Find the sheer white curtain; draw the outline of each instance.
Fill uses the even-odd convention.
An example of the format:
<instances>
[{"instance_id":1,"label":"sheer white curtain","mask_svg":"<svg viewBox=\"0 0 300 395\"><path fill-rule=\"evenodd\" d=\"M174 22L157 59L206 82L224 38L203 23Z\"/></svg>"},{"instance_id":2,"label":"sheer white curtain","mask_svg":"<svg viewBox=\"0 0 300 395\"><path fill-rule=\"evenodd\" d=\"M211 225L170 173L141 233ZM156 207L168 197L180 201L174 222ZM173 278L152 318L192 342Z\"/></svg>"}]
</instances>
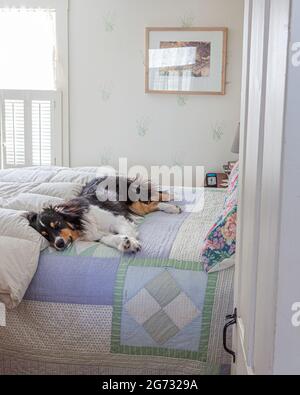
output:
<instances>
[{"instance_id":1,"label":"sheer white curtain","mask_svg":"<svg viewBox=\"0 0 300 395\"><path fill-rule=\"evenodd\" d=\"M56 11L49 9L4 8L0 8L0 89L37 90L56 90Z\"/></svg>"}]
</instances>

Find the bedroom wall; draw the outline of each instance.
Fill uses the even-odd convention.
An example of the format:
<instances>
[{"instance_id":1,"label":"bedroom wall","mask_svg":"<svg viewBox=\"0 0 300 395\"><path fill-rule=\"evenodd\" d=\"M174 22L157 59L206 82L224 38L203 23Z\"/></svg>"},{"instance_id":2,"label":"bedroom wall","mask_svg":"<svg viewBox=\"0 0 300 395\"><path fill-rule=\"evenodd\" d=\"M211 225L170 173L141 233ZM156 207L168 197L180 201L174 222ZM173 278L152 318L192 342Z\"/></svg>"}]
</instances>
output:
<instances>
[{"instance_id":1,"label":"bedroom wall","mask_svg":"<svg viewBox=\"0 0 300 395\"><path fill-rule=\"evenodd\" d=\"M223 0L75 0L70 0L70 71L69 75L70 103L70 150L71 166L99 165L104 164L116 165L119 157L128 157L129 165L138 164L147 166L156 165L205 165L208 170L220 170L223 163L238 158L230 152L232 142L239 118L242 44L243 0L226 0L226 7ZM229 28L227 91L226 96L186 96L144 94L144 30L146 26L170 27L193 26L224 26Z\"/></svg>"}]
</instances>

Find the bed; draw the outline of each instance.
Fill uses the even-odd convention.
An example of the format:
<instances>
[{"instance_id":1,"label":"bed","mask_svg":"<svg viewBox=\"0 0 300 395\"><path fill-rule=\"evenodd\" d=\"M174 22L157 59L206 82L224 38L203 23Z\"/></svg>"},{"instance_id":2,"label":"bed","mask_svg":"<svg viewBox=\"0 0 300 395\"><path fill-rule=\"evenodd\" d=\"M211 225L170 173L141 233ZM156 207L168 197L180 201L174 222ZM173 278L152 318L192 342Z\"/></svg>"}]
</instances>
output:
<instances>
[{"instance_id":1,"label":"bed","mask_svg":"<svg viewBox=\"0 0 300 395\"><path fill-rule=\"evenodd\" d=\"M22 301L16 308L7 311L7 326L0 329L0 374L145 374L149 375L186 374L229 374L231 360L222 347L222 333L226 315L232 312L234 267L207 273L199 261L200 249L207 232L222 208L225 191L212 189L182 190L174 189L175 198L184 194L184 200L179 203L183 209L182 215L169 215L161 212L151 214L145 218L139 226L143 250L135 255L121 254L117 251L98 243L76 242L65 252L59 253L47 246L40 254L38 268ZM32 169L0 171L0 199L7 204L14 185L19 184L18 190L27 196L45 183L47 188L65 183L77 185L77 190L97 174L97 168L48 168L42 170L44 177L37 177L41 170Z\"/></svg>"}]
</instances>

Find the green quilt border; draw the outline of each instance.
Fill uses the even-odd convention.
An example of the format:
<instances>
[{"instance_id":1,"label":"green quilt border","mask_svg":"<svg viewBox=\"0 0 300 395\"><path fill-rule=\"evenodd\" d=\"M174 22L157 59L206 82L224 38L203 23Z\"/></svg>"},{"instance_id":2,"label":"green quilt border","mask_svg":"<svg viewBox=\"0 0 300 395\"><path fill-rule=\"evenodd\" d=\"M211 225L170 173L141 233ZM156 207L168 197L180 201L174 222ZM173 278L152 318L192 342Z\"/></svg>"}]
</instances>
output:
<instances>
[{"instance_id":1,"label":"green quilt border","mask_svg":"<svg viewBox=\"0 0 300 395\"><path fill-rule=\"evenodd\" d=\"M199 263L170 260L152 259L130 259L122 258L117 274L114 292L114 302L112 322L111 349L112 353L124 354L138 356L157 356L193 360L203 362L207 362L207 356L212 314L214 302L215 290L219 273L208 273L208 280L204 303L201 331L201 337L198 351L188 351L163 348L164 347L145 347L121 345L120 341L121 337L121 321L123 297L123 291L126 274L129 266L166 267L170 267L182 270L203 271L202 267Z\"/></svg>"}]
</instances>

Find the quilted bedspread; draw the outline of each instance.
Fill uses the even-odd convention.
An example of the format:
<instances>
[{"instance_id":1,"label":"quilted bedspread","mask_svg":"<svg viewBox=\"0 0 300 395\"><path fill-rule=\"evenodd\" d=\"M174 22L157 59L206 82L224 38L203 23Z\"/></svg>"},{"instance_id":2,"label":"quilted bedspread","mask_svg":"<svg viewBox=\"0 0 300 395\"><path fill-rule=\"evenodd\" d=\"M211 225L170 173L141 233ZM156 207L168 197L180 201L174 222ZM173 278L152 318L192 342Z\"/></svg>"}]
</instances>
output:
<instances>
[{"instance_id":1,"label":"quilted bedspread","mask_svg":"<svg viewBox=\"0 0 300 395\"><path fill-rule=\"evenodd\" d=\"M230 360L222 349L222 331L226 314L232 312L232 296L233 268L209 273L205 272L199 259L201 246L207 232L222 208L224 193L216 190L200 189L194 191L185 189L181 215L171 215L159 212L151 214L144 219L139 230L143 250L135 255L122 254L113 249L98 243L76 242L66 252L58 253L49 247L41 253L37 271L25 295L23 302L15 309L7 313L7 326L0 329L0 373L71 374L220 374L229 372ZM90 177L96 173L94 169L77 170Z\"/></svg>"}]
</instances>

